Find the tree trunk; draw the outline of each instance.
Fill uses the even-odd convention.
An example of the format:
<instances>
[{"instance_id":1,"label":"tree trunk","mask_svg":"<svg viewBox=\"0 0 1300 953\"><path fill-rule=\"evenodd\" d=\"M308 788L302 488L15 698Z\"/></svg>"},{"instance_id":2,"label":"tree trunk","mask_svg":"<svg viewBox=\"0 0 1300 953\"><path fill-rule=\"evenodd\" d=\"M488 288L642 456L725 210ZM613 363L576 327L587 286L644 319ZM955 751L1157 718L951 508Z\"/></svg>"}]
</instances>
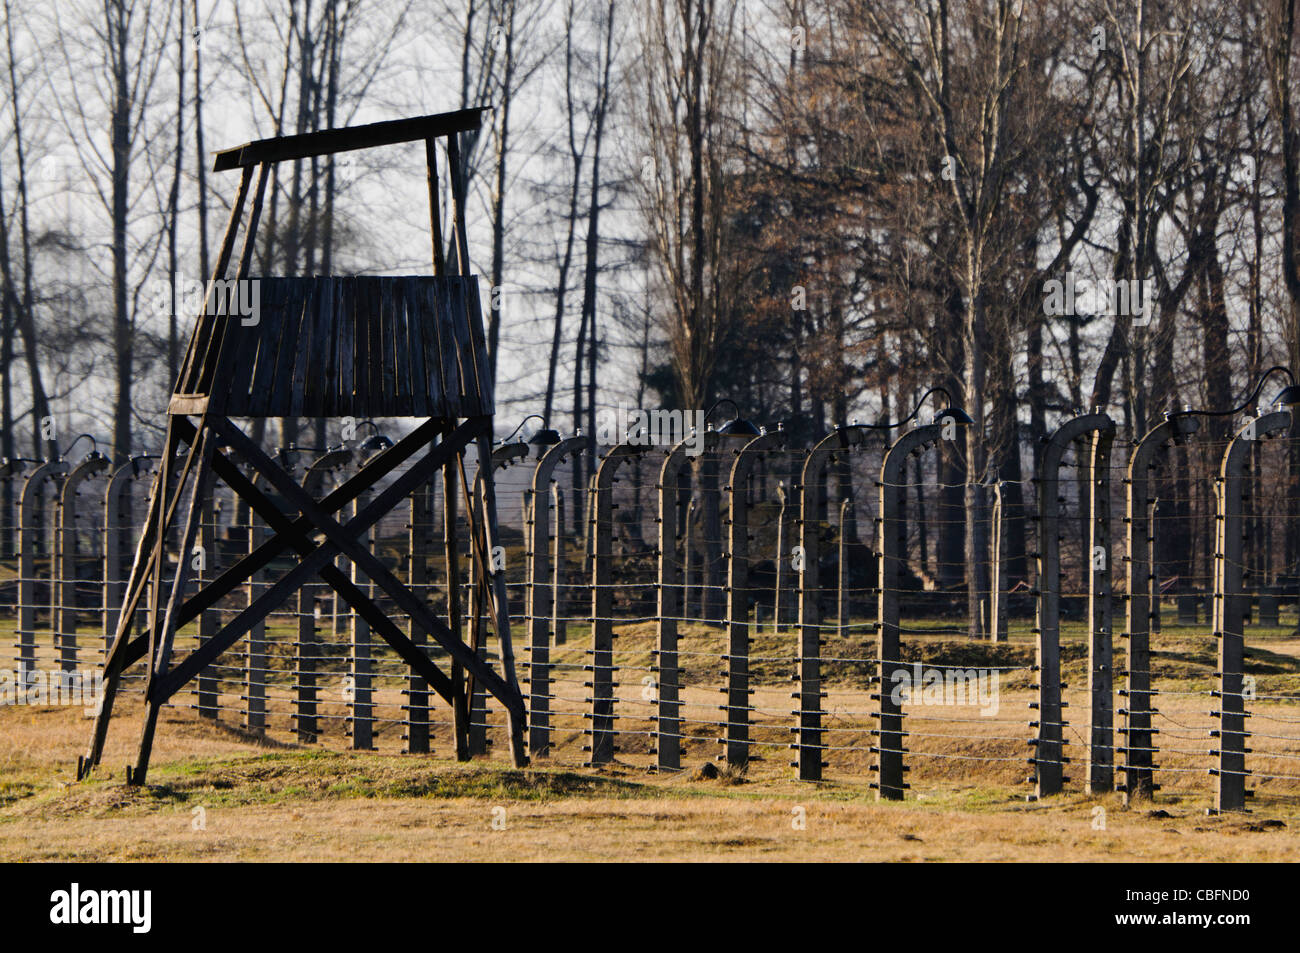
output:
<instances>
[{"instance_id":1,"label":"tree trunk","mask_svg":"<svg viewBox=\"0 0 1300 953\"><path fill-rule=\"evenodd\" d=\"M112 455L117 466L124 464L131 455L132 432L135 336L129 308L127 282L128 257L127 238L131 136L130 117L132 98L127 60L128 25L126 12L120 0L115 0L109 7L109 33L112 38L114 93L111 122L112 176L112 275L114 310L113 332L116 382Z\"/></svg>"},{"instance_id":2,"label":"tree trunk","mask_svg":"<svg viewBox=\"0 0 1300 953\"><path fill-rule=\"evenodd\" d=\"M6 277L6 285L10 290L10 302L23 343L33 402L32 448L34 457L53 459L58 455L57 431L51 440L43 441L41 433L42 421L50 416L50 408L40 369L33 305L31 241L28 216L29 207L22 118L18 98L19 89L16 78L10 0L4 0L7 55L10 101L13 112L13 133L17 172L18 213L23 264L22 281L23 290L21 304L16 301L11 275Z\"/></svg>"}]
</instances>

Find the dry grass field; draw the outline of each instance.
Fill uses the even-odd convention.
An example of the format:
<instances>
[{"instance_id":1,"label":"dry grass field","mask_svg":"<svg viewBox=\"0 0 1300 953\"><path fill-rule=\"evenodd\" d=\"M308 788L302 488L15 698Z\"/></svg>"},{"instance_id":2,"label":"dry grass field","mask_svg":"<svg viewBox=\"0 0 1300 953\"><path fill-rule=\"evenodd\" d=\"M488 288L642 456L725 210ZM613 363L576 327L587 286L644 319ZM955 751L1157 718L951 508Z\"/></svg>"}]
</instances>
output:
<instances>
[{"instance_id":1,"label":"dry grass field","mask_svg":"<svg viewBox=\"0 0 1300 953\"><path fill-rule=\"evenodd\" d=\"M499 754L461 765L448 758L445 729L435 727L433 756L401 755L397 686L381 680L376 688L377 751L349 751L339 703L317 744L303 745L288 730L289 688L270 681L266 735L251 735L238 728L238 685L223 685L222 714L214 723L183 704L164 712L147 788L129 789L122 784L138 731L139 696L123 698L102 767L88 783L73 782L76 756L83 751L91 721L80 708L0 707L0 860L402 860L1167 861L1294 860L1300 857L1300 784L1282 777L1251 779L1257 794L1251 815L1206 816L1214 790L1208 769L1215 645L1202 629L1167 625L1155 648L1161 747L1156 802L1127 809L1115 793L1095 798L1082 795L1081 728L1087 721L1082 645L1068 630L1065 654L1071 719L1067 794L1030 802L1026 781L1032 674L1027 631L1015 630L1010 646L973 646L956 640L909 640L907 658L1004 666L996 715L985 717L976 706L908 707L910 790L904 803L879 803L870 787L869 680L861 662L828 662L826 780L815 785L793 781L789 763L790 686L781 655L790 643L773 635L756 638L753 655L771 657L753 702L757 759L743 772L700 770L717 762L719 633L701 628L683 633L687 750L680 773L653 772L648 714L636 671L648 661L652 626L620 628L616 661L630 673L619 678L619 751L613 765L582 767L581 673L556 683L555 751L525 771L512 770ZM1254 634L1250 662L1262 697L1253 703L1251 768L1259 775L1300 774L1300 703L1267 699L1300 691L1300 645L1289 626ZM827 659L870 657L865 637L832 642ZM572 630L558 661L579 666L585 640ZM501 739L499 712L489 711L489 738Z\"/></svg>"}]
</instances>

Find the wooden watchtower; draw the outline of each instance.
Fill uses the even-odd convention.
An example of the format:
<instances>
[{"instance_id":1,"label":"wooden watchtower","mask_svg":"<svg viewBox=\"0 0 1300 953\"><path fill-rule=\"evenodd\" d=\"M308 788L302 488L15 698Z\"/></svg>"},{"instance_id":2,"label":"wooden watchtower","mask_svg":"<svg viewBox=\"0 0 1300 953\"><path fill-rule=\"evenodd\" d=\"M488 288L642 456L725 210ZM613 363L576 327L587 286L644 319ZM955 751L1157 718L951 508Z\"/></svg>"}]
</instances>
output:
<instances>
[{"instance_id":1,"label":"wooden watchtower","mask_svg":"<svg viewBox=\"0 0 1300 953\"><path fill-rule=\"evenodd\" d=\"M490 571L497 528L490 466L472 495L465 473L464 451L475 443L479 461L490 459L493 405L477 278L469 273L459 138L480 126L482 109L469 110L256 141L217 154L214 169L242 172L215 270L169 405L166 441L117 628L105 665L104 697L87 755L78 762L82 778L99 762L123 671L146 658L145 721L129 783L144 784L159 708L301 587L317 578L333 588L453 710L458 757L468 758L468 701L476 681L506 709L514 763L524 764L525 707L515 673L503 579ZM433 277L248 278L255 237L271 167L278 162L413 141L425 142L432 234ZM314 499L231 418L290 417L413 417L422 422L331 493ZM447 618L441 618L363 544L368 529L441 470L446 510ZM266 522L272 532L264 544L194 592L189 560L201 509L218 478ZM486 607L501 649L500 674L461 639L460 570L454 532L458 485L467 502L477 602ZM294 565L196 650L172 665L174 633L288 553ZM339 554L353 561L398 608L392 618L335 566ZM450 250L445 254L439 207L438 140L444 140L451 195ZM428 633L450 657L449 672L437 667L411 632ZM233 284L226 277L250 192L252 197ZM256 322L237 305L251 293L259 296ZM284 512L261 487L277 492L293 512ZM133 636L133 622L141 609L147 629ZM345 506L364 499L355 517L345 518Z\"/></svg>"}]
</instances>

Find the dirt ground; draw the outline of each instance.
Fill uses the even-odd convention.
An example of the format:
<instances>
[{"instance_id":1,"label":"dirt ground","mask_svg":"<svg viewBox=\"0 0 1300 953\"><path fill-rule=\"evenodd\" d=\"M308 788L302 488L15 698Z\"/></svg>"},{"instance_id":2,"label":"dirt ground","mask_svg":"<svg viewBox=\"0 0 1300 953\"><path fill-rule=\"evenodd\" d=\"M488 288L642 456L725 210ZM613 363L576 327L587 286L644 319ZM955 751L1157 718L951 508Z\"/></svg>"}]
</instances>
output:
<instances>
[{"instance_id":1,"label":"dirt ground","mask_svg":"<svg viewBox=\"0 0 1300 953\"><path fill-rule=\"evenodd\" d=\"M0 861L92 860L423 861L513 860L1056 861L1282 861L1300 858L1300 825L1256 816L1208 817L1201 806L1176 799L1126 810L1115 795L1092 799L1076 792L1033 804L1020 793L987 786L939 785L903 803L879 803L862 783L801 784L783 776L745 778L724 771L714 778L701 777L698 758L683 773L668 777L625 762L595 771L546 767L517 771L496 759L464 765L438 757L313 750L262 742L180 710L164 715L148 786L129 790L122 782L135 740L134 725L116 724L102 767L88 783L73 782L76 757L85 744L90 721L80 709L0 707Z\"/></svg>"},{"instance_id":2,"label":"dirt ground","mask_svg":"<svg viewBox=\"0 0 1300 953\"><path fill-rule=\"evenodd\" d=\"M1217 643L1204 625L1169 625L1153 642L1158 789L1155 800L1126 808L1118 794L1083 795L1088 711L1086 656L1081 625L1065 625L1062 648L1067 727L1066 793L1037 802L1029 800L1036 673L1028 624L1014 626L1009 644L990 646L947 637L906 639L903 660L953 666L990 666L1000 671L994 711L969 698L965 703L906 707L907 799L878 803L873 790L874 646L867 627L826 640L824 660L824 782L794 781L791 633L756 633L751 650L750 762L744 772L718 767L726 721L720 664L727 643L718 629L682 627L682 771L655 772L653 693L646 693L656 635L652 622L619 626L616 644L616 761L595 769L584 766L591 737L588 637L578 629L553 654L552 752L521 772L507 764L503 714L493 703L482 716L492 754L463 765L451 758L446 706L431 709L432 755L402 755L406 674L396 660L376 657L371 714L375 750L355 751L341 661L320 674L318 737L307 745L295 734L292 657L281 647L264 679L265 731L249 734L244 660L237 654L215 667L217 717L200 717L190 691L179 693L160 721L147 788L126 788L124 767L134 759L142 707L138 679L118 703L102 765L87 783L74 782L75 765L88 740L92 718L79 706L0 705L0 860L710 860L1199 861L1300 860L1300 639L1290 618L1281 627L1251 629L1246 666L1258 694L1249 704L1251 814L1213 817ZM1118 677L1114 702L1118 729L1125 700ZM47 645L42 644L41 668L58 667Z\"/></svg>"}]
</instances>

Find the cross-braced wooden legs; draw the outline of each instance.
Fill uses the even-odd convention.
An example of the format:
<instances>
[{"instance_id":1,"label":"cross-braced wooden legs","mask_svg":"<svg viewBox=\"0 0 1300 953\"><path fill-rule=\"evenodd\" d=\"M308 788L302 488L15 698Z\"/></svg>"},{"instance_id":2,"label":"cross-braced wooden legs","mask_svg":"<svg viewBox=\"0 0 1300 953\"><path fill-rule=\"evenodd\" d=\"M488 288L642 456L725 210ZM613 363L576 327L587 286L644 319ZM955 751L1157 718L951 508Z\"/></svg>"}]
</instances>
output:
<instances>
[{"instance_id":1,"label":"cross-braced wooden legs","mask_svg":"<svg viewBox=\"0 0 1300 953\"><path fill-rule=\"evenodd\" d=\"M505 679L500 676L461 641L458 629L443 625L422 601L348 531L361 516L342 527L241 432L226 420L220 418L214 423L221 435L327 538L321 549L343 552L367 574L414 622L431 632L461 667L486 687L507 710L513 751L517 765L526 763L523 746L524 705L516 677L504 598L504 579L494 578L493 618L502 650ZM423 469L428 460L441 458L446 470L454 463L464 484L462 452L468 437L484 440L487 431L482 421L472 421L447 436L437 453L432 453L376 498L380 515L424 482ZM471 548L480 579L489 579L485 534L480 529L471 536ZM380 633L397 648L394 637L400 637L401 649L415 656L423 655L392 625L380 626ZM465 681L452 677L452 705L465 705ZM453 588L449 593L453 617L459 622L459 595ZM321 577L337 587L327 566ZM400 497L389 499L397 488L403 489ZM488 497L488 512L492 512L494 498ZM348 592L339 591L351 603Z\"/></svg>"},{"instance_id":2,"label":"cross-braced wooden legs","mask_svg":"<svg viewBox=\"0 0 1300 953\"><path fill-rule=\"evenodd\" d=\"M371 462L331 494L318 502L225 417L211 416L198 429L182 417L173 417L169 425L168 450L151 498L149 522L136 557L121 618L106 668L106 690L88 755L78 763L81 778L100 760L116 689L124 669L147 653L149 664L146 719L137 763L128 780L143 784L159 709L172 695L315 575L331 586L458 713L457 752L467 754L467 675L483 685L507 710L515 764L526 764L523 743L525 707L515 676L501 579L490 597L506 675L498 675L461 640L455 536L449 534L449 624L445 624L358 540L372 525L442 468L445 480L453 480L467 443L486 435L489 418L475 418L445 433L443 440L341 524L333 515L370 490L428 442L436 422L430 421ZM220 477L269 524L274 536L189 599L181 601L189 579L187 554L193 543L203 499L212 475ZM169 668L174 632L242 584L287 548L297 552L298 564L174 668ZM449 678L396 624L333 563L340 553L352 560L422 631L428 633L450 655L454 670ZM176 564L162 606L167 530L189 483L194 483ZM289 518L217 446L220 441L234 451L301 514ZM154 582L147 633L131 640L131 621L149 582ZM486 533L471 534L471 550L478 567L487 567ZM191 449L173 487L174 450L183 439Z\"/></svg>"}]
</instances>

